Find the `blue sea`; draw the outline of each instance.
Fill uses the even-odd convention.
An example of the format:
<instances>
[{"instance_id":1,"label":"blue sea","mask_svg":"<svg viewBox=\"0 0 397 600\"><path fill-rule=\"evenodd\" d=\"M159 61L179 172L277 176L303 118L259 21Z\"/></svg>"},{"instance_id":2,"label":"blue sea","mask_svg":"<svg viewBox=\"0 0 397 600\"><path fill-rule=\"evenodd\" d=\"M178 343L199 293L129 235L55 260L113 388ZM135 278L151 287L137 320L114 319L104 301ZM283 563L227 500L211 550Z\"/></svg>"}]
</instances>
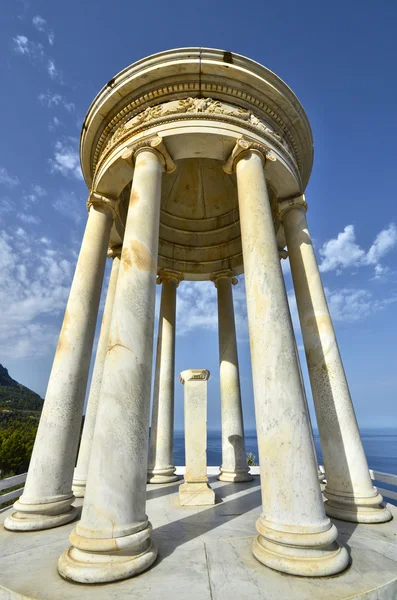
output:
<instances>
[{"instance_id":1,"label":"blue sea","mask_svg":"<svg viewBox=\"0 0 397 600\"><path fill-rule=\"evenodd\" d=\"M387 473L397 474L397 431L390 429L361 429L362 439L368 462L369 468L375 470ZM219 466L221 463L221 431L208 431L207 438L207 460L208 466ZM184 435L183 431L176 431L174 439L174 465L185 465L185 458ZM246 452L252 452L256 458L256 462L258 462L258 451L256 431L245 431ZM321 449L318 434L314 435L316 448L318 455L319 464L323 464Z\"/></svg>"}]
</instances>

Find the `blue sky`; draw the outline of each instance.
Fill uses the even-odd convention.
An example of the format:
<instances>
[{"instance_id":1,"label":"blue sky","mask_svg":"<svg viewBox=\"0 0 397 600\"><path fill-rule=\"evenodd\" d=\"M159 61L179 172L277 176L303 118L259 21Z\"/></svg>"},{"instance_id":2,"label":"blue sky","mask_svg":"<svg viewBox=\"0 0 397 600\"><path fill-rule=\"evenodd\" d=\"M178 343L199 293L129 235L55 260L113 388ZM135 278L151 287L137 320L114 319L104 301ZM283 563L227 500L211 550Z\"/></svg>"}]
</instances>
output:
<instances>
[{"instance_id":1,"label":"blue sky","mask_svg":"<svg viewBox=\"0 0 397 600\"><path fill-rule=\"evenodd\" d=\"M0 360L17 380L44 395L85 222L87 191L79 170L78 141L82 120L95 95L109 79L129 64L145 56L172 47L203 46L227 49L251 57L277 73L295 92L305 108L312 126L315 146L315 164L306 195L309 206L308 217L360 425L364 427L397 426L397 370L397 208L395 184L397 118L396 44L397 4L389 1L324 3L307 1L251 2L222 1L125 3L119 0L49 1L16 0L2 3L0 23L1 82L0 109L3 116L0 153ZM178 325L176 374L187 368L208 368L212 375L209 385L209 427L218 428L220 420L215 288L210 284L181 283L178 292ZM234 289L245 422L247 429L255 426L243 279ZM176 428L183 424L183 389L176 382ZM288 264L283 264L292 315L297 326L296 310ZM301 350L302 367L307 381L304 355ZM297 329L298 348L303 343Z\"/></svg>"}]
</instances>

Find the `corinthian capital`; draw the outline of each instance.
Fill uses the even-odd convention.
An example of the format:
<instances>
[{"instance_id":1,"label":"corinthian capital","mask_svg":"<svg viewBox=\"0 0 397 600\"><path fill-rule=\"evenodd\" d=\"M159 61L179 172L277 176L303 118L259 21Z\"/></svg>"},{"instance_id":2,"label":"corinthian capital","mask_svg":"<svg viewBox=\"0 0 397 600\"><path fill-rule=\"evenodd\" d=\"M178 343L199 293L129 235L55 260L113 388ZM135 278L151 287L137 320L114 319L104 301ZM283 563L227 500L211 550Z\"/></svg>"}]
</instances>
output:
<instances>
[{"instance_id":1,"label":"corinthian capital","mask_svg":"<svg viewBox=\"0 0 397 600\"><path fill-rule=\"evenodd\" d=\"M308 207L305 198L304 194L300 196L292 199L288 199L278 202L278 211L279 217L281 221L284 219L285 215L289 210L294 209L299 209L306 212Z\"/></svg>"},{"instance_id":2,"label":"corinthian capital","mask_svg":"<svg viewBox=\"0 0 397 600\"><path fill-rule=\"evenodd\" d=\"M118 200L104 195L93 190L91 190L86 205L89 212L91 206L95 206L105 208L111 211L114 218L116 213L116 209Z\"/></svg>"}]
</instances>

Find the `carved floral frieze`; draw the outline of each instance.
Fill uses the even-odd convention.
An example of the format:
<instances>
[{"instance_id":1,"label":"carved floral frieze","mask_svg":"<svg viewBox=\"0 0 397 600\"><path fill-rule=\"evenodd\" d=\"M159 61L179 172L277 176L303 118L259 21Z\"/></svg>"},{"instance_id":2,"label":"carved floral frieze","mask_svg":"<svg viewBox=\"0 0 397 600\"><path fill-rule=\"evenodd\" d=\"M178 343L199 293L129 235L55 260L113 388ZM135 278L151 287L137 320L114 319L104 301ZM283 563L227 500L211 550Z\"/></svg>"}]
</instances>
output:
<instances>
[{"instance_id":1,"label":"carved floral frieze","mask_svg":"<svg viewBox=\"0 0 397 600\"><path fill-rule=\"evenodd\" d=\"M177 118L185 116L193 118L200 116L200 115L215 118L219 117L220 120L237 119L262 132L280 144L290 153L290 149L286 141L267 123L256 116L252 111L215 100L211 98L195 98L189 97L187 98L168 102L149 107L120 125L109 139L103 151L104 154L111 150L124 135L131 133L151 123L155 124L157 121L161 121L169 117Z\"/></svg>"}]
</instances>

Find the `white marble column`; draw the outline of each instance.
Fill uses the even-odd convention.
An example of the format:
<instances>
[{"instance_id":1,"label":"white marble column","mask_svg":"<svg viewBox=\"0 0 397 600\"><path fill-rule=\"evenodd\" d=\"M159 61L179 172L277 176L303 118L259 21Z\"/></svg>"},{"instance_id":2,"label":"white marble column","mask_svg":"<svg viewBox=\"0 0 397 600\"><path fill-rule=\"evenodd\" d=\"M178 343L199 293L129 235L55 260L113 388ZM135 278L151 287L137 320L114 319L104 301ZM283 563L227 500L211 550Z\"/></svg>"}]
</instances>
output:
<instances>
[{"instance_id":1,"label":"white marble column","mask_svg":"<svg viewBox=\"0 0 397 600\"><path fill-rule=\"evenodd\" d=\"M102 583L134 576L148 568L156 559L157 551L151 540L151 526L145 511L149 421L155 302L162 174L164 162L154 139L153 146L140 148L135 156L135 167L124 237L119 274L114 302L107 352L104 367L84 502L81 520L70 536L71 547L63 553L58 562L58 570L63 577L82 583Z\"/></svg>"},{"instance_id":2,"label":"white marble column","mask_svg":"<svg viewBox=\"0 0 397 600\"><path fill-rule=\"evenodd\" d=\"M306 220L306 201L301 197L294 200L281 202L280 207L289 253L292 274L317 419L327 482L324 494L326 498L325 508L328 515L343 520L366 523L383 522L391 519L391 512L381 504L382 497L372 483L340 354Z\"/></svg>"},{"instance_id":3,"label":"white marble column","mask_svg":"<svg viewBox=\"0 0 397 600\"><path fill-rule=\"evenodd\" d=\"M84 497L92 443L93 438L99 398L104 364L104 362L107 350L112 311L120 264L121 246L112 246L108 252L108 256L113 260L106 298L98 344L85 417L77 464L74 473L72 491L76 497Z\"/></svg>"},{"instance_id":4,"label":"white marble column","mask_svg":"<svg viewBox=\"0 0 397 600\"><path fill-rule=\"evenodd\" d=\"M14 505L16 512L5 520L5 528L13 530L38 530L54 527L68 522L75 518L77 510L72 505L74 498L71 487L76 456L89 368L110 233L113 220L115 202L92 193L88 203L89 210L87 223L51 372L42 413L23 494Z\"/></svg>"},{"instance_id":5,"label":"white marble column","mask_svg":"<svg viewBox=\"0 0 397 600\"><path fill-rule=\"evenodd\" d=\"M189 369L180 373L180 381L184 386L184 422L185 444L185 456L186 470L184 481L179 487L179 498L182 506L192 506L211 505L215 504L215 493L208 484L207 467L207 382L210 376L209 371L204 369Z\"/></svg>"},{"instance_id":6,"label":"white marble column","mask_svg":"<svg viewBox=\"0 0 397 600\"><path fill-rule=\"evenodd\" d=\"M263 511L257 522L258 535L253 542L253 553L258 560L273 569L292 574L308 576L323 576L341 572L348 564L349 559L346 549L336 544L337 530L325 514L313 449L309 424L296 354L294 336L278 253L270 203L265 177L262 153L249 149L237 158L236 169L245 278L256 418L260 467Z\"/></svg>"},{"instance_id":7,"label":"white marble column","mask_svg":"<svg viewBox=\"0 0 397 600\"><path fill-rule=\"evenodd\" d=\"M231 271L216 274L212 279L217 289L218 311L219 360L220 368L220 388L222 435L222 463L218 480L229 482L244 482L252 480L246 460L246 456L243 419L239 372L237 345L232 288L232 284L237 284L237 280Z\"/></svg>"},{"instance_id":8,"label":"white marble column","mask_svg":"<svg viewBox=\"0 0 397 600\"><path fill-rule=\"evenodd\" d=\"M171 271L164 270L159 273L158 283L162 284L157 347L153 402L151 426L150 445L148 469L148 483L170 483L178 480L173 462L174 410L175 353L176 290L182 278L181 274Z\"/></svg>"}]
</instances>

